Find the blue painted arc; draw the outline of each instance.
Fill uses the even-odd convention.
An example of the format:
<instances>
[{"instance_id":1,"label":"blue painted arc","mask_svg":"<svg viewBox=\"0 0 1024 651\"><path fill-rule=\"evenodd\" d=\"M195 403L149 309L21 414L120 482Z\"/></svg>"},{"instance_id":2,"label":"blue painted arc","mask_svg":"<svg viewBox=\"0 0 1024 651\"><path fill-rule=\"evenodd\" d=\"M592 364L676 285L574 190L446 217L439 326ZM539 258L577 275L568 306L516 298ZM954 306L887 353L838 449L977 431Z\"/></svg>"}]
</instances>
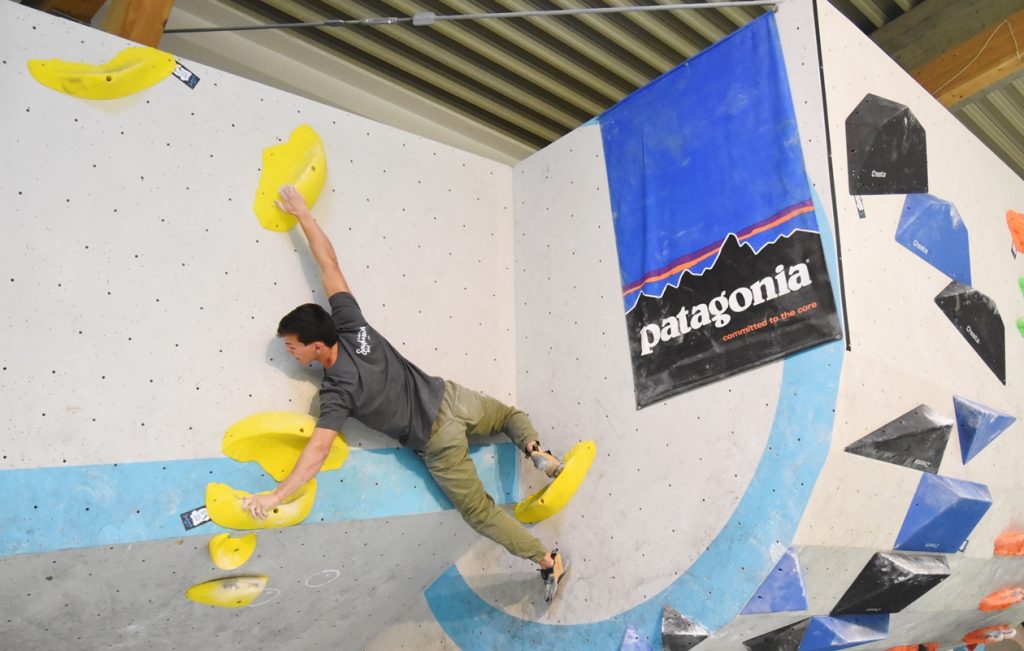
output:
<instances>
[{"instance_id":1,"label":"blue painted arc","mask_svg":"<svg viewBox=\"0 0 1024 651\"><path fill-rule=\"evenodd\" d=\"M0 512L0 556L214 534L225 530L212 523L185 531L178 515L203 504L207 482L221 482L248 493L270 490L277 484L255 463L240 463L227 458L202 459L25 469L0 471L0 494L19 496ZM353 449L341 470L319 473L316 502L305 522L336 522L430 513L453 508L412 450L388 448L371 450ZM518 449L511 443L470 446L470 454L485 488L499 503L506 504L518 500Z\"/></svg>"},{"instance_id":2,"label":"blue painted arc","mask_svg":"<svg viewBox=\"0 0 1024 651\"><path fill-rule=\"evenodd\" d=\"M464 651L487 651L497 648L517 648L515 643L535 649L613 648L629 623L650 637L655 648L661 644L660 627L661 609L663 602L713 632L736 616L774 564L769 552L773 544L790 544L829 449L845 347L841 340L793 355L785 360L774 420L763 455L749 485L728 522L704 552L675 582L643 603L603 621L566 625L542 624L511 616L481 599L466 582L453 564L425 592L426 600L441 628ZM837 278L836 253L827 218L820 209L820 200L815 196L816 214L832 278Z\"/></svg>"}]
</instances>

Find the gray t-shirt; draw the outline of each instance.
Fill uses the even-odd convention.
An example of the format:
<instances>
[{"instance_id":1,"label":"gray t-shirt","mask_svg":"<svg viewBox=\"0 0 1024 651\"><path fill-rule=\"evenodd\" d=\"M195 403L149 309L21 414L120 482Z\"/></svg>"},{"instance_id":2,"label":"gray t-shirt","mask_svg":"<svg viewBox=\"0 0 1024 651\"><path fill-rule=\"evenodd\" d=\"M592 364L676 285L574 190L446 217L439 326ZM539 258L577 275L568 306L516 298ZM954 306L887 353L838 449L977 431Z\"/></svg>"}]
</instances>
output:
<instances>
[{"instance_id":1,"label":"gray t-shirt","mask_svg":"<svg viewBox=\"0 0 1024 651\"><path fill-rule=\"evenodd\" d=\"M441 378L429 376L398 353L389 342L367 323L354 297L345 291L330 296L331 313L340 342L338 359L329 369L325 369L320 391L320 415L317 426L340 432L347 417L353 416L369 427L395 438L405 447L421 449L428 439L444 393L445 385Z\"/></svg>"}]
</instances>

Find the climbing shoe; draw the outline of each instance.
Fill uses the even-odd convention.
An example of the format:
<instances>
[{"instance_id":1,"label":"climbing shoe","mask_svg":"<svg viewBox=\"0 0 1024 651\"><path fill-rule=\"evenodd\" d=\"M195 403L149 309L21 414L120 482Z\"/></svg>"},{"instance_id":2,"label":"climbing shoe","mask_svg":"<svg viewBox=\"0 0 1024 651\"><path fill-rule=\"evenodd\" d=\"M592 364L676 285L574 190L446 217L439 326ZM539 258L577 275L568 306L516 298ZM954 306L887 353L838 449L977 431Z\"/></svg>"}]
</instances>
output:
<instances>
[{"instance_id":1,"label":"climbing shoe","mask_svg":"<svg viewBox=\"0 0 1024 651\"><path fill-rule=\"evenodd\" d=\"M554 564L550 569L540 569L541 577L545 584L545 601L550 603L554 598L561 582L568 569L568 563L560 553L556 550L552 550L551 554Z\"/></svg>"},{"instance_id":2,"label":"climbing shoe","mask_svg":"<svg viewBox=\"0 0 1024 651\"><path fill-rule=\"evenodd\" d=\"M533 442L526 450L527 456L533 461L534 467L545 473L548 477L553 478L557 477L563 469L564 465L558 458L551 454L550 450L544 451L540 449L539 443Z\"/></svg>"}]
</instances>

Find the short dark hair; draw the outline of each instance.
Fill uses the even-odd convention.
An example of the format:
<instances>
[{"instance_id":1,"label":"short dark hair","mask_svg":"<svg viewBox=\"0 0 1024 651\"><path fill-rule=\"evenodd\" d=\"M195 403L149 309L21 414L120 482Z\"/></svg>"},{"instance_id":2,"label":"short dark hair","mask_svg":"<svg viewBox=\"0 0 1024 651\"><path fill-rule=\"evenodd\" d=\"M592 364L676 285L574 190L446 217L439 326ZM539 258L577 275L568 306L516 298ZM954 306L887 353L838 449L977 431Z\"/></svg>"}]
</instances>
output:
<instances>
[{"instance_id":1,"label":"short dark hair","mask_svg":"<svg viewBox=\"0 0 1024 651\"><path fill-rule=\"evenodd\" d=\"M332 346L339 342L335 329L334 323L329 313L320 305L313 303L308 303L295 308L280 320L277 332L277 336L295 335L302 344L307 345L319 341L328 346Z\"/></svg>"}]
</instances>

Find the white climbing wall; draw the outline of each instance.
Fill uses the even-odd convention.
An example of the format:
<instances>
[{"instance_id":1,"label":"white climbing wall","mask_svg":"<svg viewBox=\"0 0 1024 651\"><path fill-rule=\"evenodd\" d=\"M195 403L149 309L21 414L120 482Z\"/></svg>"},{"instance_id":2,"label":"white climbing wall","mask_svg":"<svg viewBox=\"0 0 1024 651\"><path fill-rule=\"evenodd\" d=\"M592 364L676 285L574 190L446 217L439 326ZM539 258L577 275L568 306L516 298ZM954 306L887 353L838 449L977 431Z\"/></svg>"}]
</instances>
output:
<instances>
[{"instance_id":1,"label":"white climbing wall","mask_svg":"<svg viewBox=\"0 0 1024 651\"><path fill-rule=\"evenodd\" d=\"M297 368L275 337L277 320L300 302L324 301L315 266L297 229L285 234L262 230L251 210L264 147L283 141L298 124L309 123L320 135L327 151L328 179L314 213L336 245L343 269L368 319L400 350L427 371L511 400L514 390L510 220L511 178L508 167L200 65L186 63L202 79L193 91L172 77L135 96L106 102L83 100L42 87L29 76L25 62L37 58L103 63L129 43L5 1L0 18L8 26L0 57L6 97L0 109L5 129L0 188L6 213L0 246L1 302L0 390L8 405L0 469L219 456L221 434L233 422L258 410L309 410L319 373ZM368 446L391 445L390 439L372 435Z\"/></svg>"},{"instance_id":2,"label":"white climbing wall","mask_svg":"<svg viewBox=\"0 0 1024 651\"><path fill-rule=\"evenodd\" d=\"M2 648L74 649L116 646L176 649L214 641L221 646L244 641L248 648L310 648L344 641L357 649L404 612L422 589L476 537L452 510L406 517L327 523L259 534L256 555L239 571L269 576L265 607L229 612L189 602L183 592L191 585L225 575L211 566L205 543L217 530L208 524L186 539L176 513L165 519L171 534L139 530L133 544L102 544L107 526L122 529L150 513L201 505L207 476L151 500L127 486L97 481L111 472L132 474L144 462L180 460L175 469L221 457L221 438L228 425L259 410L310 410L320 373L297 367L275 336L278 319L297 304L325 299L301 234L266 232L251 211L264 148L284 140L303 122L318 131L327 150L328 179L314 212L336 245L341 264L368 319L404 353L427 371L510 400L514 393L514 314L512 302L511 173L509 167L201 65L185 62L202 79L193 91L172 77L130 98L101 102L78 99L41 86L28 75L26 62L42 57L103 64L129 43L120 39L10 2L0 2L0 79L3 87L0 171L3 234L0 238L0 403L4 412L0 451L0 478L17 504L0 515L0 529L9 537L41 537L73 520L89 523L98 536L88 548L0 557L0 639ZM396 442L353 424L345 433L351 445L379 449ZM108 512L95 507L117 498L137 501L128 511ZM91 499L91 513L70 513L66 504ZM365 488L388 504L388 482Z\"/></svg>"},{"instance_id":3,"label":"white climbing wall","mask_svg":"<svg viewBox=\"0 0 1024 651\"><path fill-rule=\"evenodd\" d=\"M964 128L956 119L827 3L821 7L827 93L852 349L846 357L832 451L796 542L884 548L892 546L920 476L918 472L843 452L844 447L923 403L950 419L954 417L952 395L960 395L1021 418L1024 414L1024 376L1021 372L1024 342L1013 324L1024 308L1017 279L1024 274L1024 258L1011 256L1005 210L1024 206L1024 183ZM863 196L865 219L860 219L847 183L845 119L868 92L908 105L927 133L929 192L956 205L969 232L973 287L995 300L1005 326L1007 375L1004 387L933 302L935 297L951 280L896 242L894 237L905 195ZM1019 421L967 465L962 463L956 429L952 432L939 474L987 484L994 501L964 553L985 559L992 554L991 542L1006 526L1024 521L1024 500L1019 499L1022 486L1016 460L1024 457L1024 431Z\"/></svg>"}]
</instances>

